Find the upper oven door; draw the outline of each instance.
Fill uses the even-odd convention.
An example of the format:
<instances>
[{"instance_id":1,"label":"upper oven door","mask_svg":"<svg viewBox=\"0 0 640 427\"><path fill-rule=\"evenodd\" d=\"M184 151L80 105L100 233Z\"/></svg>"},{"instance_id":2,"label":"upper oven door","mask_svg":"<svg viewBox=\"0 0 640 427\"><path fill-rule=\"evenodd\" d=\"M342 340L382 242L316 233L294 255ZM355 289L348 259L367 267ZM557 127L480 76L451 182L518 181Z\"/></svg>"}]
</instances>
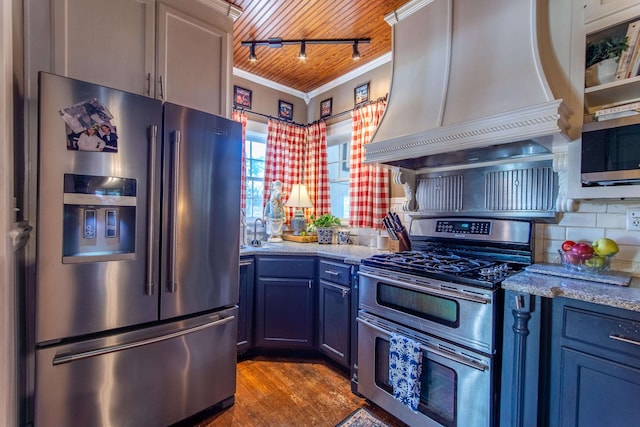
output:
<instances>
[{"instance_id":1,"label":"upper oven door","mask_svg":"<svg viewBox=\"0 0 640 427\"><path fill-rule=\"evenodd\" d=\"M369 267L361 267L359 274L359 309L411 327L487 354L495 354L495 340L494 325L497 314L495 300L496 290L477 288L397 273L392 274Z\"/></svg>"}]
</instances>

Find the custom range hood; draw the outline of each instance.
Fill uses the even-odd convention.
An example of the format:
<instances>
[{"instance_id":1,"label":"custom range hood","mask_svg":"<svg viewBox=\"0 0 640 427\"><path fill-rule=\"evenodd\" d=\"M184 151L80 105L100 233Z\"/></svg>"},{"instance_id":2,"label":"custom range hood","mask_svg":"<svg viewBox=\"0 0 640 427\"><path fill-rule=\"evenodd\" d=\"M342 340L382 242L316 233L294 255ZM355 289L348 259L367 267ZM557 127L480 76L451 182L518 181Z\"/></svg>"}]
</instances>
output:
<instances>
[{"instance_id":1,"label":"custom range hood","mask_svg":"<svg viewBox=\"0 0 640 427\"><path fill-rule=\"evenodd\" d=\"M577 43L572 37L573 15L572 2L551 0L413 0L384 18L393 28L393 64L392 79L386 112L371 142L365 146L367 163L383 163L418 171L429 166L428 155L466 151L505 144L526 147L522 153L514 153L518 158L537 151L531 145L542 145L548 153L556 142L566 143L579 135L581 107L578 89L571 86L571 47Z\"/></svg>"}]
</instances>

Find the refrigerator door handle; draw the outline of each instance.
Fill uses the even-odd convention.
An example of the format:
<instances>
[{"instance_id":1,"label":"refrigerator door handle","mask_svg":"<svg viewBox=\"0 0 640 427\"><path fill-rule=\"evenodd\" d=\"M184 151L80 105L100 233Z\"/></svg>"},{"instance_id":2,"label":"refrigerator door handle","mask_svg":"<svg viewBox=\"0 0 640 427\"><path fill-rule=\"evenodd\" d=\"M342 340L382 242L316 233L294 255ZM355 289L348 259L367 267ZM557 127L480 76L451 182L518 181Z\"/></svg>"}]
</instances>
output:
<instances>
[{"instance_id":1,"label":"refrigerator door handle","mask_svg":"<svg viewBox=\"0 0 640 427\"><path fill-rule=\"evenodd\" d=\"M170 260L169 260L171 271L169 286L168 292L175 293L177 288L177 267L176 262L177 256L178 202L179 181L180 173L180 155L181 133L178 129L174 132L173 181L173 191L171 203L172 215L171 246L170 244Z\"/></svg>"},{"instance_id":2,"label":"refrigerator door handle","mask_svg":"<svg viewBox=\"0 0 640 427\"><path fill-rule=\"evenodd\" d=\"M154 211L153 207L156 196L156 190L155 186L156 180L156 163L157 135L158 127L154 124L150 129L150 174L149 178L150 182L149 188L148 221L148 234L147 249L148 253L147 262L147 281L145 291L147 295L154 295L155 287L153 274L154 270L153 255L155 252L153 248L155 236L154 233L155 228L154 217Z\"/></svg>"},{"instance_id":3,"label":"refrigerator door handle","mask_svg":"<svg viewBox=\"0 0 640 427\"><path fill-rule=\"evenodd\" d=\"M217 320L189 328L166 334L142 340L99 348L92 350L76 353L64 354L55 357L52 362L54 366L73 362L89 358L126 350L176 338L196 332L205 329L216 326L222 326L234 320L235 316L232 315L227 317L223 317Z\"/></svg>"}]
</instances>

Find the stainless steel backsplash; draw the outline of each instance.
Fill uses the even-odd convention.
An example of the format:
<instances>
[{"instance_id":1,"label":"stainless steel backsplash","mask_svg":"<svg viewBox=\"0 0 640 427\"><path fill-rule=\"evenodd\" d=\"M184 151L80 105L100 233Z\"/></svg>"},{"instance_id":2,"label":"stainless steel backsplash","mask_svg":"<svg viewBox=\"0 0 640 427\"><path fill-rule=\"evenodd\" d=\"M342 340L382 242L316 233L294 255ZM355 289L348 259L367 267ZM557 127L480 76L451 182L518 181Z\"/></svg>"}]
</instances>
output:
<instances>
[{"instance_id":1,"label":"stainless steel backsplash","mask_svg":"<svg viewBox=\"0 0 640 427\"><path fill-rule=\"evenodd\" d=\"M419 213L424 215L437 214L493 216L497 217L554 218L556 213L555 206L558 190L558 178L552 167L552 159L500 164L463 169L425 173L417 176L416 198Z\"/></svg>"}]
</instances>

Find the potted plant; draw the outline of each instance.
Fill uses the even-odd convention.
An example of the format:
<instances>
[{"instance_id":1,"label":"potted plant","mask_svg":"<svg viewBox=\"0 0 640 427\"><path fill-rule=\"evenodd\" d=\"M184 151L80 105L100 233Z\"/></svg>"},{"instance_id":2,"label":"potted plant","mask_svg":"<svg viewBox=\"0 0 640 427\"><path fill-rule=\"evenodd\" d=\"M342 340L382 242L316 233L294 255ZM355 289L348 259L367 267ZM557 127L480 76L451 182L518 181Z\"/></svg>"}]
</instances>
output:
<instances>
[{"instance_id":1,"label":"potted plant","mask_svg":"<svg viewBox=\"0 0 640 427\"><path fill-rule=\"evenodd\" d=\"M317 231L319 244L331 244L333 240L333 227L340 225L340 219L332 214L324 214L316 218L313 214L310 218L312 225Z\"/></svg>"},{"instance_id":2,"label":"potted plant","mask_svg":"<svg viewBox=\"0 0 640 427\"><path fill-rule=\"evenodd\" d=\"M586 85L588 87L613 81L615 77L621 55L629 46L627 43L628 38L612 36L593 42L587 43L586 54L586 71L585 75Z\"/></svg>"}]
</instances>

